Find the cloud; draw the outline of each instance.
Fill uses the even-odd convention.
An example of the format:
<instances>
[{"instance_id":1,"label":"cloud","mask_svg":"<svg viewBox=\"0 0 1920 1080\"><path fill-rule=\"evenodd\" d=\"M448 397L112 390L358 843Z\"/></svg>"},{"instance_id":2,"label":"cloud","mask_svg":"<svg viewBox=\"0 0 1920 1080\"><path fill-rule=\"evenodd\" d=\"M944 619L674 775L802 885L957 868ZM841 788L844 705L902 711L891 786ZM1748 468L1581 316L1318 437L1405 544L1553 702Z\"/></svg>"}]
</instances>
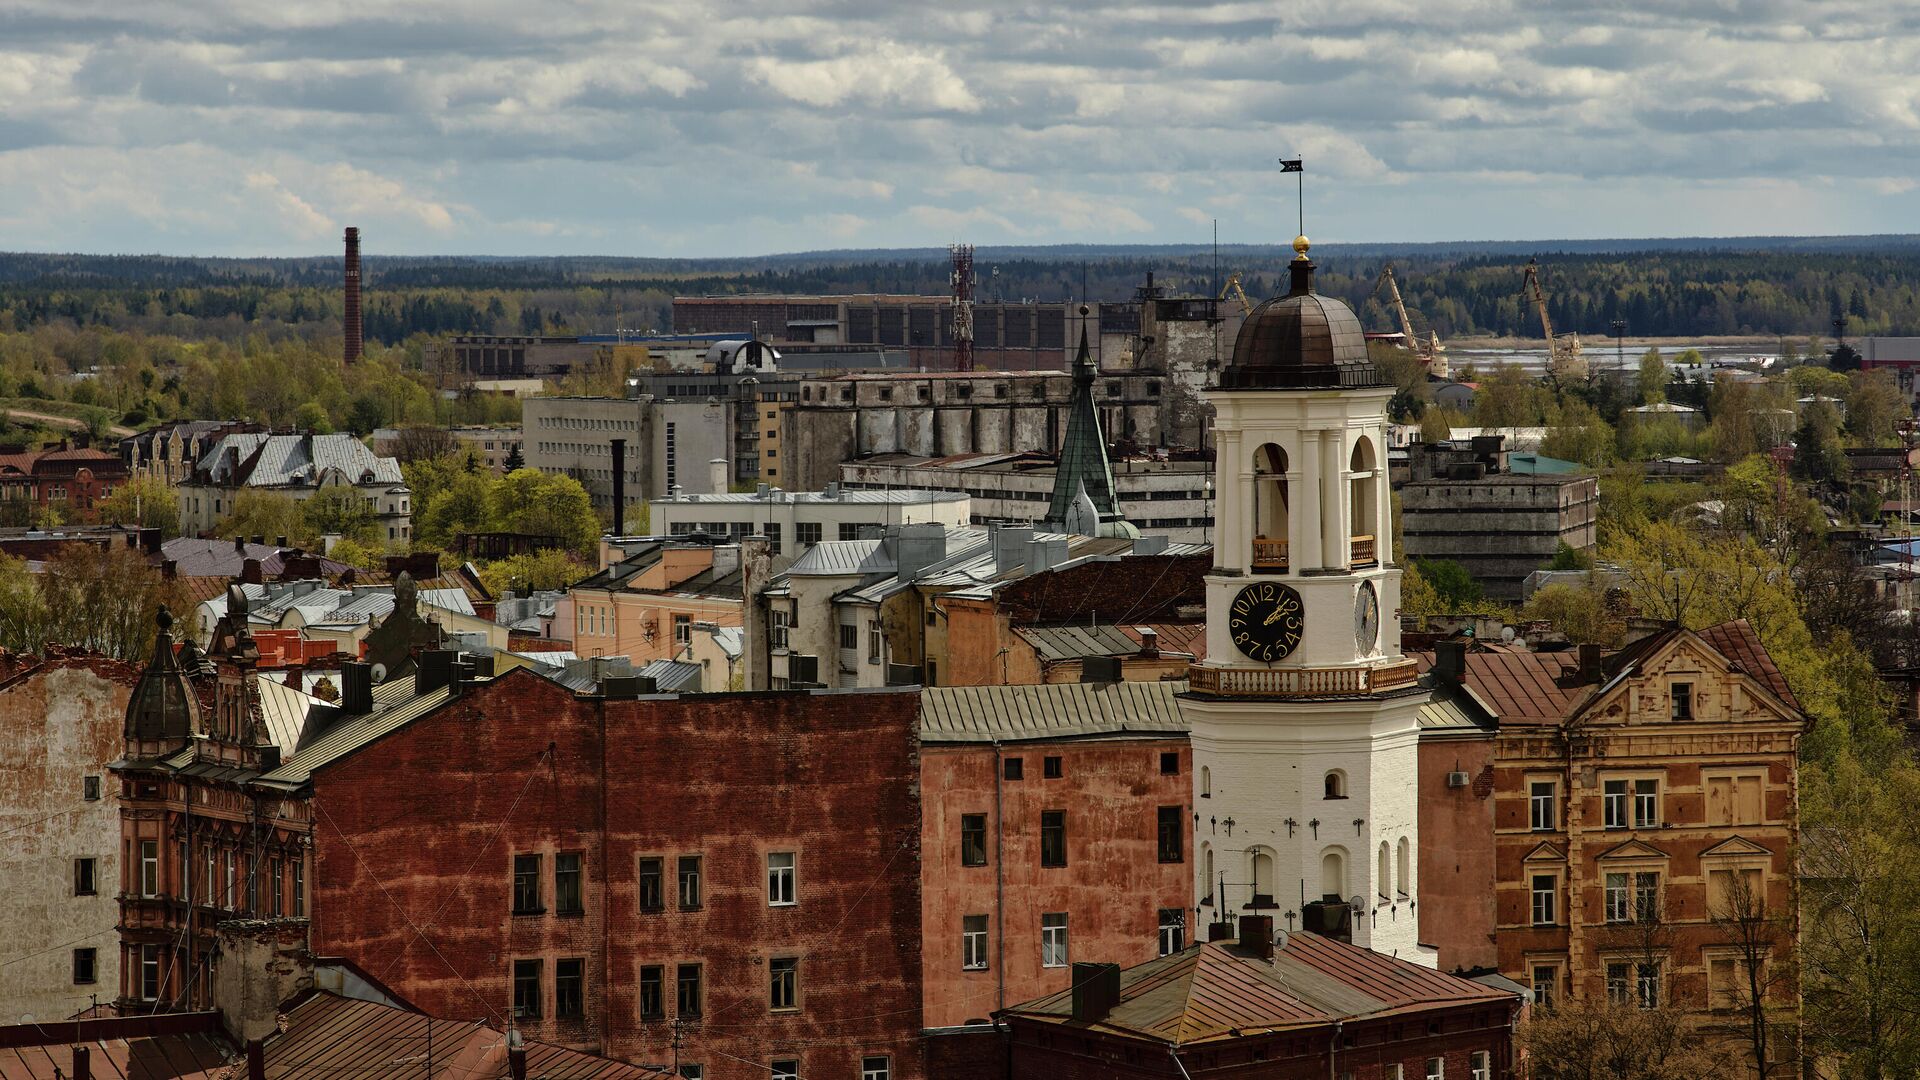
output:
<instances>
[{"instance_id":1,"label":"cloud","mask_svg":"<svg viewBox=\"0 0 1920 1080\"><path fill-rule=\"evenodd\" d=\"M1101 0L1079 9L999 3L952 11L868 0L777 0L749 9L708 0L581 0L561 6L506 0L348 0L322 5L243 0L14 0L0 8L0 210L6 247L271 253L328 251L344 223L366 228L370 250L429 252L719 254L870 244L1192 240L1218 217L1224 240L1286 240L1294 230L1293 184L1276 174L1275 157L1304 156L1309 231L1318 239L1395 240L1766 231L1919 231L1920 125L1920 18L1887 0L1681 0L1631 7L1580 0L1202 0L1177 5ZM1812 198L1818 175L1855 178Z\"/></svg>"}]
</instances>

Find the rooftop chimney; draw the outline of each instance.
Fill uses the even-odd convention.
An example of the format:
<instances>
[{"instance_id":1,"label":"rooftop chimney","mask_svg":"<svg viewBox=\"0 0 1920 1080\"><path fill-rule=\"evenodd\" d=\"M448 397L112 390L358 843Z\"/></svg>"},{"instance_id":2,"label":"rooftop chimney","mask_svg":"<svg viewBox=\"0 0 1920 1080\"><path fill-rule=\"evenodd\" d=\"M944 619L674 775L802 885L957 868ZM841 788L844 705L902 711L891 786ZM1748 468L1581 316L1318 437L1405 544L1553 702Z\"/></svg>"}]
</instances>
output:
<instances>
[{"instance_id":1,"label":"rooftop chimney","mask_svg":"<svg viewBox=\"0 0 1920 1080\"><path fill-rule=\"evenodd\" d=\"M730 477L729 462L724 458L717 457L709 460L710 490L716 494L723 494L728 492L730 485Z\"/></svg>"},{"instance_id":2,"label":"rooftop chimney","mask_svg":"<svg viewBox=\"0 0 1920 1080\"><path fill-rule=\"evenodd\" d=\"M454 679L454 662L457 655L451 650L427 649L418 653L414 678L414 691L416 695L424 695L450 685Z\"/></svg>"},{"instance_id":3,"label":"rooftop chimney","mask_svg":"<svg viewBox=\"0 0 1920 1080\"><path fill-rule=\"evenodd\" d=\"M612 528L614 537L624 536L625 470L626 439L613 439L610 443L610 453L613 478L612 482L613 520Z\"/></svg>"},{"instance_id":4,"label":"rooftop chimney","mask_svg":"<svg viewBox=\"0 0 1920 1080\"><path fill-rule=\"evenodd\" d=\"M1598 644L1587 643L1579 645L1578 656L1578 677L1581 685L1599 684L1602 680L1602 662L1604 655L1604 647Z\"/></svg>"},{"instance_id":5,"label":"rooftop chimney","mask_svg":"<svg viewBox=\"0 0 1920 1080\"><path fill-rule=\"evenodd\" d=\"M264 1051L263 1040L256 1038L248 1040L246 1048L247 1073L249 1080L265 1080Z\"/></svg>"},{"instance_id":6,"label":"rooftop chimney","mask_svg":"<svg viewBox=\"0 0 1920 1080\"><path fill-rule=\"evenodd\" d=\"M1463 681L1465 669L1465 657L1467 649L1467 641L1460 639L1444 639L1434 642L1435 660L1432 671L1436 681L1459 684Z\"/></svg>"},{"instance_id":7,"label":"rooftop chimney","mask_svg":"<svg viewBox=\"0 0 1920 1080\"><path fill-rule=\"evenodd\" d=\"M527 1080L527 1051L524 1045L517 1045L509 1044L508 1055L511 1080Z\"/></svg>"},{"instance_id":8,"label":"rooftop chimney","mask_svg":"<svg viewBox=\"0 0 1920 1080\"><path fill-rule=\"evenodd\" d=\"M372 679L372 665L364 661L352 660L342 664L342 694L339 705L346 715L364 715L373 712Z\"/></svg>"},{"instance_id":9,"label":"rooftop chimney","mask_svg":"<svg viewBox=\"0 0 1920 1080\"><path fill-rule=\"evenodd\" d=\"M1154 658L1160 656L1157 644L1157 631L1149 627L1135 627L1141 638L1140 656L1147 658Z\"/></svg>"},{"instance_id":10,"label":"rooftop chimney","mask_svg":"<svg viewBox=\"0 0 1920 1080\"><path fill-rule=\"evenodd\" d=\"M1077 1022L1094 1023L1105 1019L1119 1003L1121 967L1117 964L1077 962L1072 965L1072 1019Z\"/></svg>"},{"instance_id":11,"label":"rooftop chimney","mask_svg":"<svg viewBox=\"0 0 1920 1080\"><path fill-rule=\"evenodd\" d=\"M72 1080L91 1080L90 1061L90 1048L84 1044L72 1046Z\"/></svg>"},{"instance_id":12,"label":"rooftop chimney","mask_svg":"<svg viewBox=\"0 0 1920 1080\"><path fill-rule=\"evenodd\" d=\"M344 316L343 321L344 343L343 359L346 364L353 364L362 356L361 274L359 244L359 230L355 227L348 227L345 231L344 298Z\"/></svg>"},{"instance_id":13,"label":"rooftop chimney","mask_svg":"<svg viewBox=\"0 0 1920 1080\"><path fill-rule=\"evenodd\" d=\"M242 571L240 576L242 581L249 584L264 584L264 574L261 560L249 557L243 560Z\"/></svg>"},{"instance_id":14,"label":"rooftop chimney","mask_svg":"<svg viewBox=\"0 0 1920 1080\"><path fill-rule=\"evenodd\" d=\"M936 524L915 524L899 526L896 565L900 581L914 581L922 570L946 557L946 527Z\"/></svg>"},{"instance_id":15,"label":"rooftop chimney","mask_svg":"<svg viewBox=\"0 0 1920 1080\"><path fill-rule=\"evenodd\" d=\"M1240 915L1239 920L1239 943L1242 949L1263 960L1271 960L1273 956L1273 921L1271 916L1259 915Z\"/></svg>"},{"instance_id":16,"label":"rooftop chimney","mask_svg":"<svg viewBox=\"0 0 1920 1080\"><path fill-rule=\"evenodd\" d=\"M1022 567L1027 559L1028 545L1033 541L1034 529L1004 525L997 525L990 528L995 564L995 574L1004 574Z\"/></svg>"}]
</instances>

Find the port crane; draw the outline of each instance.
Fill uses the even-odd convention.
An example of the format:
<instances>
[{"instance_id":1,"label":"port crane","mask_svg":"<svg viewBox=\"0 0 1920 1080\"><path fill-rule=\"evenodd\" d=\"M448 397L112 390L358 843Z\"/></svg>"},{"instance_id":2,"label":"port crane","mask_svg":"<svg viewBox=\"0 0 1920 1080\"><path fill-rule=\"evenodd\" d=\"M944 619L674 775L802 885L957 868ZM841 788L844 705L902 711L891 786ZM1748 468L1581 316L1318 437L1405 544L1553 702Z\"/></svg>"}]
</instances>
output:
<instances>
[{"instance_id":1,"label":"port crane","mask_svg":"<svg viewBox=\"0 0 1920 1080\"><path fill-rule=\"evenodd\" d=\"M1241 283L1240 274L1236 272L1230 275L1218 298L1222 302L1231 296L1237 298L1243 309L1243 314L1252 315L1253 306Z\"/></svg>"},{"instance_id":2,"label":"port crane","mask_svg":"<svg viewBox=\"0 0 1920 1080\"><path fill-rule=\"evenodd\" d=\"M1391 264L1387 264L1383 268L1375 290L1376 295L1384 287L1387 291L1390 304L1398 320L1406 347L1422 360L1431 376L1448 379L1450 373L1443 346L1439 342L1436 332L1430 328L1424 340L1415 332L1412 321L1399 289Z\"/></svg>"},{"instance_id":3,"label":"port crane","mask_svg":"<svg viewBox=\"0 0 1920 1080\"><path fill-rule=\"evenodd\" d=\"M1587 364L1582 356L1580 343L1577 334L1555 335L1552 326L1536 260L1530 259L1525 269L1523 294L1537 309L1549 349L1547 372L1556 378L1564 380L1584 380L1588 374Z\"/></svg>"}]
</instances>

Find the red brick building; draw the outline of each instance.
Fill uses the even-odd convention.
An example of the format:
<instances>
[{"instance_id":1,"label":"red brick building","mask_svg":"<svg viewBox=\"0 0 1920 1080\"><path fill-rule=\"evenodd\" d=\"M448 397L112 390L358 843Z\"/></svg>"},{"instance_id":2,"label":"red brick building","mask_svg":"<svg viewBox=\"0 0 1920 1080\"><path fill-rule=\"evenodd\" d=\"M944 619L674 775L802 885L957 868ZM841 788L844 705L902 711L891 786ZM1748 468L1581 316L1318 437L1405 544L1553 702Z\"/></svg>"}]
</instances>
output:
<instances>
[{"instance_id":1,"label":"red brick building","mask_svg":"<svg viewBox=\"0 0 1920 1080\"><path fill-rule=\"evenodd\" d=\"M1269 917L1242 916L1238 938L1209 942L1125 970L1106 964L1076 964L1073 988L1006 1010L1011 1080L1111 1080L1231 1076L1239 1080L1441 1080L1494 1080L1512 1076L1512 1025L1519 1006L1516 994L1310 933L1283 934L1276 944Z\"/></svg>"},{"instance_id":2,"label":"red brick building","mask_svg":"<svg viewBox=\"0 0 1920 1080\"><path fill-rule=\"evenodd\" d=\"M921 727L922 896L925 1026L938 1029L985 1018L999 1008L1068 987L1073 960L1090 958L1132 964L1180 950L1192 941L1192 781L1186 732L1174 694L1184 683L1121 683L926 689Z\"/></svg>"},{"instance_id":3,"label":"red brick building","mask_svg":"<svg viewBox=\"0 0 1920 1080\"><path fill-rule=\"evenodd\" d=\"M128 476L127 468L117 454L86 448L70 448L63 443L51 449L0 454L0 503L23 503L38 507L57 505L68 508L80 520L93 521L98 503L106 499Z\"/></svg>"},{"instance_id":4,"label":"red brick building","mask_svg":"<svg viewBox=\"0 0 1920 1080\"><path fill-rule=\"evenodd\" d=\"M516 1026L529 1036L636 1061L679 1062L704 1077L764 1077L790 1066L801 1075L918 1076L921 990L917 692L709 695L637 700L581 695L522 668L343 726L293 757L272 778L311 794L316 806L313 949L348 959L431 1014Z\"/></svg>"}]
</instances>

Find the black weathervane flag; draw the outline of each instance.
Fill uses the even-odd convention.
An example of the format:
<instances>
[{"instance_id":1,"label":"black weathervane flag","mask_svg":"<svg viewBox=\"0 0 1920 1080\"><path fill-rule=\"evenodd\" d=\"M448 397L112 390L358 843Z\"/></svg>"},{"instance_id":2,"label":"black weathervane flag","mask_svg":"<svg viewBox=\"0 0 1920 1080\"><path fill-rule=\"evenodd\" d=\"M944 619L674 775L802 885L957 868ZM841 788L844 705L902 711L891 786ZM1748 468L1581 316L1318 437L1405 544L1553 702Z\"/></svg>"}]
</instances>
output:
<instances>
[{"instance_id":1,"label":"black weathervane flag","mask_svg":"<svg viewBox=\"0 0 1920 1080\"><path fill-rule=\"evenodd\" d=\"M1297 195L1299 210L1300 235L1304 236L1304 171L1302 158L1288 159L1278 159L1283 173L1292 173L1301 174L1297 182Z\"/></svg>"},{"instance_id":2,"label":"black weathervane flag","mask_svg":"<svg viewBox=\"0 0 1920 1080\"><path fill-rule=\"evenodd\" d=\"M1280 159L1279 162L1282 167L1283 172L1303 172L1303 159Z\"/></svg>"}]
</instances>

